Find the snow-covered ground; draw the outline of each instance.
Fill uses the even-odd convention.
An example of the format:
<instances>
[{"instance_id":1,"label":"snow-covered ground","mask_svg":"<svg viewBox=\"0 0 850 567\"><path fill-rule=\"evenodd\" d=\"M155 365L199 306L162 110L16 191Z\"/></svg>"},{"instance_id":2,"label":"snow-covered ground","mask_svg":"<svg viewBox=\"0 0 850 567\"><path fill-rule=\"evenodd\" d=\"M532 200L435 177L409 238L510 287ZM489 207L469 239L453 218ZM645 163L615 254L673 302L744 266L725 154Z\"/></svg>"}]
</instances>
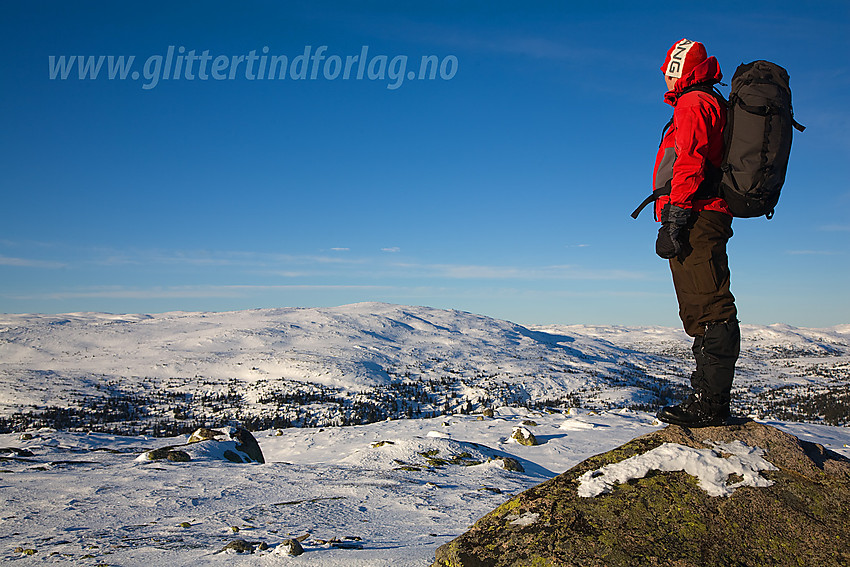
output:
<instances>
[{"instance_id":1,"label":"snow-covered ground","mask_svg":"<svg viewBox=\"0 0 850 567\"><path fill-rule=\"evenodd\" d=\"M690 369L690 341L680 330L660 327L566 326L527 327L468 313L419 307L369 303L324 309L272 309L221 313L0 315L0 429L13 432L0 434L0 559L79 565L429 565L437 548L510 497L583 461L661 426L647 410L683 392ZM743 348L735 383L735 412L757 418L850 457L850 429L821 423L847 423L850 377L850 324L824 329L743 325ZM266 464L241 464L205 459L182 463L136 460L147 450L186 442L186 436L165 436L168 431L231 423L251 426L266 458ZM250 555L219 551L234 538L266 543L270 548ZM279 553L285 540L305 535L303 556L291 557ZM528 447L510 439L516 427L532 432L539 444ZM525 472L506 470L501 456L515 459ZM493 418L479 415L484 408L497 408ZM108 431L136 431L132 436L110 435Z\"/></svg>"},{"instance_id":2,"label":"snow-covered ground","mask_svg":"<svg viewBox=\"0 0 850 567\"><path fill-rule=\"evenodd\" d=\"M574 466L581 461L661 426L650 414L622 409L597 413L580 410L552 414L500 407L493 418L462 416L388 421L358 426L263 431L256 434L267 464L235 464L223 461L173 463L166 461L140 462L135 458L145 450L185 441L185 436L177 439L129 437L44 430L31 432L32 439L21 440L20 434L0 434L0 447L20 449L19 453L5 452L0 472L0 559L21 559L21 564L64 563L71 565L209 565L428 566L438 546L464 532L474 521L512 496ZM850 428L770 422L784 430L850 457ZM268 543L269 549L252 554L221 551L230 540ZM281 541L308 534L301 557L289 557L276 552ZM526 447L509 439L515 427L530 429L540 444ZM505 470L497 456L513 456L526 472Z\"/></svg>"}]
</instances>

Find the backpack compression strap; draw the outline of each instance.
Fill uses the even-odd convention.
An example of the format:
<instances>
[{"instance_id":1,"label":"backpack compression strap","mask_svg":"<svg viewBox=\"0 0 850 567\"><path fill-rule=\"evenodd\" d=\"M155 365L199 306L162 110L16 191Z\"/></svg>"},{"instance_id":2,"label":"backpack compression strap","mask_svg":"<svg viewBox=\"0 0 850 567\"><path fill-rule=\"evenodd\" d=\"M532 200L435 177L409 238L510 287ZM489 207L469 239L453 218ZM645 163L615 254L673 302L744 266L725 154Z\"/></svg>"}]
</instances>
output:
<instances>
[{"instance_id":1,"label":"backpack compression strap","mask_svg":"<svg viewBox=\"0 0 850 567\"><path fill-rule=\"evenodd\" d=\"M669 186L666 186L655 190L645 199L643 201L631 215L632 218L636 219L644 208L651 203L656 201L661 195L669 195L671 190ZM667 131L673 123L673 117L672 116L662 129L661 140L659 148L663 142L664 137Z\"/></svg>"},{"instance_id":2,"label":"backpack compression strap","mask_svg":"<svg viewBox=\"0 0 850 567\"><path fill-rule=\"evenodd\" d=\"M666 186L655 190L647 197L643 201L631 214L632 219L637 219L639 215L646 206L658 200L659 197L665 195L669 195L671 191L670 186Z\"/></svg>"},{"instance_id":3,"label":"backpack compression strap","mask_svg":"<svg viewBox=\"0 0 850 567\"><path fill-rule=\"evenodd\" d=\"M707 168L705 178L691 198L696 199L706 199L718 196L717 188L723 173L721 169L707 162ZM637 219L639 215L646 206L658 200L660 196L671 195L671 186L669 182L665 186L655 190L641 202L641 204L632 212L631 217Z\"/></svg>"}]
</instances>

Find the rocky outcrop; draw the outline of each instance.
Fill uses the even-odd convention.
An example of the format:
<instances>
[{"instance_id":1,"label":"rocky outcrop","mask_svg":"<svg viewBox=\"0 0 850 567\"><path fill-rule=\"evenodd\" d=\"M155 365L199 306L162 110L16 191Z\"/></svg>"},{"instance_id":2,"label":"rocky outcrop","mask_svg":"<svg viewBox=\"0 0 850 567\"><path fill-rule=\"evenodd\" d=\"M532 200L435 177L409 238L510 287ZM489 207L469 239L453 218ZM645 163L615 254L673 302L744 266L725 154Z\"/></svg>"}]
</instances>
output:
<instances>
[{"instance_id":1,"label":"rocky outcrop","mask_svg":"<svg viewBox=\"0 0 850 567\"><path fill-rule=\"evenodd\" d=\"M298 539L289 539L280 543L275 549L275 553L281 555L297 556L303 554L304 550Z\"/></svg>"},{"instance_id":2,"label":"rocky outcrop","mask_svg":"<svg viewBox=\"0 0 850 567\"><path fill-rule=\"evenodd\" d=\"M236 463L265 463L264 457L260 447L254 436L244 428L236 427L225 427L218 429L211 429L201 428L192 433L186 444L166 446L143 453L137 460L144 461L165 459L174 462L186 462L200 460L225 460Z\"/></svg>"},{"instance_id":3,"label":"rocky outcrop","mask_svg":"<svg viewBox=\"0 0 850 567\"><path fill-rule=\"evenodd\" d=\"M538 445L537 440L530 430L524 427L514 427L511 435L509 439L525 446L533 446Z\"/></svg>"},{"instance_id":4,"label":"rocky outcrop","mask_svg":"<svg viewBox=\"0 0 850 567\"><path fill-rule=\"evenodd\" d=\"M612 451L591 458L559 476L518 495L478 521L468 532L437 549L435 567L517 566L661 566L686 567L850 565L850 461L815 444L806 442L767 425L744 420L732 426L694 429L671 426L636 439ZM685 469L672 473L661 458L659 471L647 466L624 482L613 482L604 490L584 490L585 496L578 494L583 483L603 476L614 478L624 470L637 470L650 453L680 455ZM708 460L721 464L708 473ZM741 464L761 463L751 469Z\"/></svg>"}]
</instances>

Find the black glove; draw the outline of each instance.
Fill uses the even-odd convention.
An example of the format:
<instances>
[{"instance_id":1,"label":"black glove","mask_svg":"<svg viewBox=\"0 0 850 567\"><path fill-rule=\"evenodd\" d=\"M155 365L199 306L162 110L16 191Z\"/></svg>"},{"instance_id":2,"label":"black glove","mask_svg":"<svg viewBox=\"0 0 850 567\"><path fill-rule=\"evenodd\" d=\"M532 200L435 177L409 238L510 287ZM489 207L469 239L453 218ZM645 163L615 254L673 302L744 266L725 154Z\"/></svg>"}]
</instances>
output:
<instances>
[{"instance_id":1,"label":"black glove","mask_svg":"<svg viewBox=\"0 0 850 567\"><path fill-rule=\"evenodd\" d=\"M656 242L656 252L659 257L666 259L670 259L679 255L683 249L683 244L681 238L686 236L685 229L691 215L691 210L682 208L671 204L668 204L663 207L661 215L661 221L662 225L659 230Z\"/></svg>"}]
</instances>

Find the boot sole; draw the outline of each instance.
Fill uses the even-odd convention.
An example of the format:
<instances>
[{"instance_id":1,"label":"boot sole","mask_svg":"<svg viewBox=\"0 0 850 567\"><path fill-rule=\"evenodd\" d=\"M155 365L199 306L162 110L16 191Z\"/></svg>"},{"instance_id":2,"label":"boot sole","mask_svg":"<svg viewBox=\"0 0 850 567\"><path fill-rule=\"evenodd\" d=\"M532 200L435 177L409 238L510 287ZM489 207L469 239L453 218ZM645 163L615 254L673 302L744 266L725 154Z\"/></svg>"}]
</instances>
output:
<instances>
[{"instance_id":1,"label":"boot sole","mask_svg":"<svg viewBox=\"0 0 850 567\"><path fill-rule=\"evenodd\" d=\"M656 416L659 420L666 423L683 427L694 428L724 426L728 424L728 418L714 418L710 420L692 421L678 418L669 414L664 413L663 410L657 413Z\"/></svg>"}]
</instances>

